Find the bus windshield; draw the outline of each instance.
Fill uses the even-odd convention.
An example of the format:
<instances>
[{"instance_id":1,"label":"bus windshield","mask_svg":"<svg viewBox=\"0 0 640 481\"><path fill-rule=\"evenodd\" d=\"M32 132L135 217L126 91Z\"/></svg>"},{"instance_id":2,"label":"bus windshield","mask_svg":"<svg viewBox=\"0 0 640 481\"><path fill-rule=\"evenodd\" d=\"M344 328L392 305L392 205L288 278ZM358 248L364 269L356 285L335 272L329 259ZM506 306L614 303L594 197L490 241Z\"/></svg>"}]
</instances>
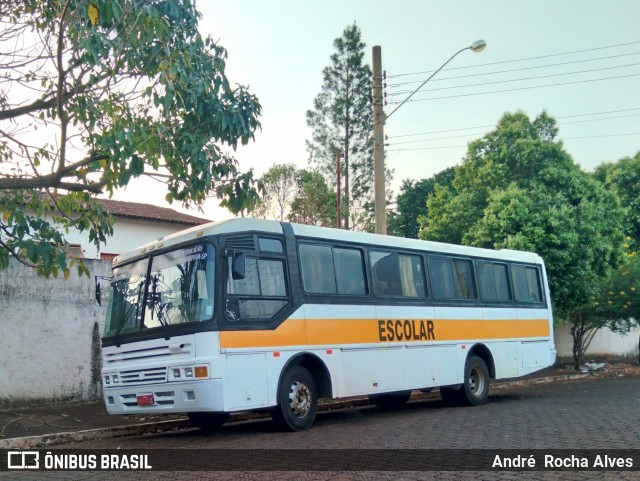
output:
<instances>
[{"instance_id":1,"label":"bus windshield","mask_svg":"<svg viewBox=\"0 0 640 481\"><path fill-rule=\"evenodd\" d=\"M115 269L114 273L105 329L105 337L134 333L139 331L189 323L197 323L212 319L214 311L215 256L211 244L201 243L159 254Z\"/></svg>"}]
</instances>

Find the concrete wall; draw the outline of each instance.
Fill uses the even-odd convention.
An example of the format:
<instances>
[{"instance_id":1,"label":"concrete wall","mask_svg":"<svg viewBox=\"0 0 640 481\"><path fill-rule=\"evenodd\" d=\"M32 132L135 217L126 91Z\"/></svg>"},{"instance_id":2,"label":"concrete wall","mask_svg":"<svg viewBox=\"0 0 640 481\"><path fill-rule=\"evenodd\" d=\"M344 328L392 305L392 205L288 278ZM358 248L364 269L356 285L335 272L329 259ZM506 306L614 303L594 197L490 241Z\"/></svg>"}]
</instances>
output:
<instances>
[{"instance_id":1,"label":"concrete wall","mask_svg":"<svg viewBox=\"0 0 640 481\"><path fill-rule=\"evenodd\" d=\"M598 357L608 357L627 358L631 361L638 362L639 352L640 327L635 329L625 335L617 334L612 332L606 327L597 332L586 353L585 361ZM555 326L555 333L554 333L556 348L558 351L558 358L565 359L572 358L573 355L572 350L573 342L568 325Z\"/></svg>"},{"instance_id":2,"label":"concrete wall","mask_svg":"<svg viewBox=\"0 0 640 481\"><path fill-rule=\"evenodd\" d=\"M105 301L100 308L95 300L94 275L111 276L111 262L92 260L85 261L92 276L79 278L75 271L66 282L62 277L55 279L46 279L36 276L32 270L11 259L8 269L0 271L0 405L15 404L30 402L91 399L100 395L100 335L103 329L106 310Z\"/></svg>"}]
</instances>

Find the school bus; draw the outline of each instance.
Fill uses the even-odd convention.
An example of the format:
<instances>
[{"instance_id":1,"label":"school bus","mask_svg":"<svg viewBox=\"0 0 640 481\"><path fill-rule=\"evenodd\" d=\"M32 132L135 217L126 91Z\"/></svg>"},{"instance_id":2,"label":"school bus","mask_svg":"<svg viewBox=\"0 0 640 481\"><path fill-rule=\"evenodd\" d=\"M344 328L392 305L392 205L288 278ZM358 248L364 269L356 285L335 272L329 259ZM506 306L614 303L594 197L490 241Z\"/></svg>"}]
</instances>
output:
<instances>
[{"instance_id":1,"label":"school bus","mask_svg":"<svg viewBox=\"0 0 640 481\"><path fill-rule=\"evenodd\" d=\"M408 400L412 390L438 388L445 402L481 405L487 401L490 380L522 376L554 364L556 355L549 288L543 260L535 253L504 250L499 251L266 220L244 218L206 224L158 240L115 258L103 340L103 389L106 408L110 414L157 413L187 413L193 424L207 430L221 426L233 411L269 410L274 420L287 430L306 430L314 422L318 399L366 396L380 407L400 406Z\"/></svg>"}]
</instances>

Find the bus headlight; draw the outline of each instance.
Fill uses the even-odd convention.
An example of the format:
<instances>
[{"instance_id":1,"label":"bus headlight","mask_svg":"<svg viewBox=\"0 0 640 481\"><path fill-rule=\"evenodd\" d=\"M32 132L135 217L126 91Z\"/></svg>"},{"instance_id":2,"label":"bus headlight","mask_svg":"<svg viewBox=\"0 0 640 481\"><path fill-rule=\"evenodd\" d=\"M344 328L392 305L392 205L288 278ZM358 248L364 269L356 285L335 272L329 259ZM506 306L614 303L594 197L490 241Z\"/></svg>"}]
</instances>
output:
<instances>
[{"instance_id":1,"label":"bus headlight","mask_svg":"<svg viewBox=\"0 0 640 481\"><path fill-rule=\"evenodd\" d=\"M118 374L105 374L104 377L104 384L109 386L114 384L118 384L119 382L119 378Z\"/></svg>"},{"instance_id":2,"label":"bus headlight","mask_svg":"<svg viewBox=\"0 0 640 481\"><path fill-rule=\"evenodd\" d=\"M174 367L169 370L169 381L183 381L205 379L209 378L209 365L197 365L199 366L194 366Z\"/></svg>"}]
</instances>

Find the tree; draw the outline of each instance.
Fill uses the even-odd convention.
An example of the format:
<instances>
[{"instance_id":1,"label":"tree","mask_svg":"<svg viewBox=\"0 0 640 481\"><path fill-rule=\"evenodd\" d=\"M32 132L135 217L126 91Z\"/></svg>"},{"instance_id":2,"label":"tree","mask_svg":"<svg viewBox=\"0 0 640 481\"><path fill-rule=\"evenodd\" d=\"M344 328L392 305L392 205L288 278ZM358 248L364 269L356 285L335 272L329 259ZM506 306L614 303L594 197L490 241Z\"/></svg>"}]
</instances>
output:
<instances>
[{"instance_id":1,"label":"tree","mask_svg":"<svg viewBox=\"0 0 640 481\"><path fill-rule=\"evenodd\" d=\"M621 334L626 334L634 327L640 326L640 257L631 245L631 237L627 237L624 256L623 264L609 276L601 281L598 291L592 297L592 302L576 315L576 319L571 323L571 334L574 341L573 347L574 369L579 369L581 360L589 347L595 335L601 328L606 327L612 331Z\"/></svg>"},{"instance_id":2,"label":"tree","mask_svg":"<svg viewBox=\"0 0 640 481\"><path fill-rule=\"evenodd\" d=\"M321 174L302 169L298 171L293 164L276 164L269 169L261 179L265 194L253 212L257 217L270 218L282 221L286 220L297 223L330 227L336 225L336 214L337 195L330 190Z\"/></svg>"},{"instance_id":3,"label":"tree","mask_svg":"<svg viewBox=\"0 0 640 481\"><path fill-rule=\"evenodd\" d=\"M344 225L346 229L353 227L365 227L373 225L373 186L372 115L371 97L372 87L372 73L370 67L363 62L365 44L361 39L360 30L355 23L345 28L342 35L334 41L335 52L331 57L331 65L324 68L322 90L315 99L312 110L307 111L307 124L312 130L312 137L306 143L310 158L310 165L324 176L330 186L336 186L336 155L341 152L343 156L345 187L343 199Z\"/></svg>"},{"instance_id":4,"label":"tree","mask_svg":"<svg viewBox=\"0 0 640 481\"><path fill-rule=\"evenodd\" d=\"M214 192L222 199L221 204L236 213L252 205L258 197L251 172L241 174L234 159L227 151L250 141L259 125L260 104L243 86L232 87L225 75L226 51L209 37L203 38L197 30L199 15L192 0L156 0L148 3L130 0L9 0L0 7L0 19L4 28L0 34L0 106L0 268L6 267L11 255L45 275L68 274L72 263L66 259L64 233L73 227L87 232L97 245L112 233L112 219L97 203L94 196L126 186L133 177L147 176L167 184L166 200L199 206Z\"/></svg>"},{"instance_id":5,"label":"tree","mask_svg":"<svg viewBox=\"0 0 640 481\"><path fill-rule=\"evenodd\" d=\"M408 179L403 180L399 193L396 200L396 211L391 213L389 219L389 234L409 238L413 238L417 239L420 227L419 218L427 215L427 200L430 195L434 193L436 185L441 185L448 186L452 183L454 176L454 168L450 167L437 174L430 178L417 181L412 181Z\"/></svg>"},{"instance_id":6,"label":"tree","mask_svg":"<svg viewBox=\"0 0 640 481\"><path fill-rule=\"evenodd\" d=\"M298 182L297 196L291 205L291 210L289 214L289 221L310 225L329 227L337 226L337 195L326 184L321 174L302 169L298 172L296 177Z\"/></svg>"},{"instance_id":7,"label":"tree","mask_svg":"<svg viewBox=\"0 0 640 481\"><path fill-rule=\"evenodd\" d=\"M554 303L555 318L572 324L579 323L585 308L589 307L601 284L620 263L622 258L622 213L617 198L577 166L555 138L557 131L554 120L544 112L532 122L524 113L504 114L494 131L471 143L462 165L456 168L452 187L436 186L435 193L428 201L428 217L422 218L420 237L429 239L497 249L506 248L539 252L545 261ZM574 338L574 344L583 340Z\"/></svg>"},{"instance_id":8,"label":"tree","mask_svg":"<svg viewBox=\"0 0 640 481\"><path fill-rule=\"evenodd\" d=\"M606 188L614 192L619 197L621 205L624 210L624 226L626 236L631 238L627 241L636 249L640 248L640 151L633 157L626 157L615 163L604 163L597 167L594 173L594 177L602 182Z\"/></svg>"},{"instance_id":9,"label":"tree","mask_svg":"<svg viewBox=\"0 0 640 481\"><path fill-rule=\"evenodd\" d=\"M271 218L277 220L284 221L287 217L290 206L297 195L298 186L296 166L292 164L275 164L265 173L261 179L264 190L264 194L253 213L258 217L265 218Z\"/></svg>"}]
</instances>

